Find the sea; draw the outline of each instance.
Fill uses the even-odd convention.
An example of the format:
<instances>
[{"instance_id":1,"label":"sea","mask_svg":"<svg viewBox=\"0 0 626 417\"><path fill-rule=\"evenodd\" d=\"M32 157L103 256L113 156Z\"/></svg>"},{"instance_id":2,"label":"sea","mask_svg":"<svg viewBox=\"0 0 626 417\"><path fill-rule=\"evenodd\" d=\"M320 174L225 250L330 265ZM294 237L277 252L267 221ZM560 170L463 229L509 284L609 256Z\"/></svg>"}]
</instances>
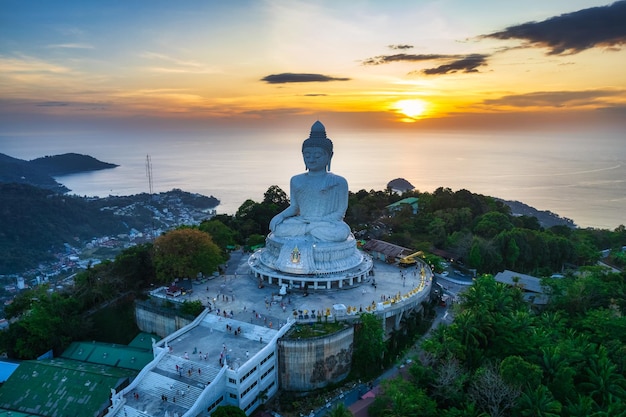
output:
<instances>
[{"instance_id":1,"label":"sea","mask_svg":"<svg viewBox=\"0 0 626 417\"><path fill-rule=\"evenodd\" d=\"M442 187L523 202L539 210L547 210L574 221L577 226L612 230L626 223L626 140L621 132L612 131L588 132L494 132L484 133L333 130L327 127L327 134L335 142L331 170L347 179L351 191L385 190L388 181L403 177L421 192L431 192ZM199 132L155 132L148 134L136 132L95 133L91 132L39 133L0 136L0 153L26 160L72 152L92 156L99 160L120 165L113 169L57 177L74 195L89 196L129 195L152 192L157 193L176 189L215 197L220 200L217 213L234 214L245 200L262 201L264 192L272 185L277 185L288 194L290 176L304 171L300 145L308 136L308 127L302 131L284 130L217 129Z\"/></svg>"}]
</instances>

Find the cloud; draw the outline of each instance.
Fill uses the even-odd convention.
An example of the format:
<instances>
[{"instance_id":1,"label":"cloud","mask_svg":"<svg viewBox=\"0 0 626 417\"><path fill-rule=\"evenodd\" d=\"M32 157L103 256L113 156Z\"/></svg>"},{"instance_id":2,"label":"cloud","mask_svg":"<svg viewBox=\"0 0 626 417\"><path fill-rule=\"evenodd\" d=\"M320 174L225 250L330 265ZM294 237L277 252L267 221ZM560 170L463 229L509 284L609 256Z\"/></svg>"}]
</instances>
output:
<instances>
[{"instance_id":1,"label":"cloud","mask_svg":"<svg viewBox=\"0 0 626 417\"><path fill-rule=\"evenodd\" d=\"M363 65L380 65L395 62L417 62L434 60L441 59L448 59L458 57L454 55L430 54L395 54L393 55L383 55L369 58L363 61Z\"/></svg>"},{"instance_id":2,"label":"cloud","mask_svg":"<svg viewBox=\"0 0 626 417\"><path fill-rule=\"evenodd\" d=\"M49 101L47 102L43 102L36 104L36 106L43 107L63 107L70 106L70 104L69 102Z\"/></svg>"},{"instance_id":3,"label":"cloud","mask_svg":"<svg viewBox=\"0 0 626 417\"><path fill-rule=\"evenodd\" d=\"M165 62L174 66L172 67L155 66L147 68L149 71L161 73L181 73L204 74L209 74L222 72L215 68L208 66L206 66L202 63L191 60L183 60L163 54L148 51L140 54L140 57L151 60L156 60Z\"/></svg>"},{"instance_id":4,"label":"cloud","mask_svg":"<svg viewBox=\"0 0 626 417\"><path fill-rule=\"evenodd\" d=\"M21 74L30 73L48 73L63 74L71 72L69 68L57 65L37 58L21 55L13 57L0 55L0 72L5 74L10 73L17 73Z\"/></svg>"},{"instance_id":5,"label":"cloud","mask_svg":"<svg viewBox=\"0 0 626 417\"><path fill-rule=\"evenodd\" d=\"M582 106L602 104L609 104L609 100L614 97L622 97L626 92L626 90L616 90L601 89L599 90L569 91L535 92L526 94L514 95L509 95L496 99L491 99L483 101L484 104L501 106L503 105L523 108L538 106L559 108L569 106Z\"/></svg>"},{"instance_id":6,"label":"cloud","mask_svg":"<svg viewBox=\"0 0 626 417\"><path fill-rule=\"evenodd\" d=\"M319 93L310 93L308 94L304 94L304 96L310 97L327 96L327 94Z\"/></svg>"},{"instance_id":7,"label":"cloud","mask_svg":"<svg viewBox=\"0 0 626 417\"><path fill-rule=\"evenodd\" d=\"M412 74L421 73L427 75L439 75L453 73L461 71L467 73L478 72L477 68L482 65L486 65L488 55L479 54L461 55L429 54L396 54L392 55L383 55L370 58L363 61L363 65L379 65L397 62L412 62L435 61L446 61L446 63L436 67L410 73Z\"/></svg>"},{"instance_id":8,"label":"cloud","mask_svg":"<svg viewBox=\"0 0 626 417\"><path fill-rule=\"evenodd\" d=\"M65 44L54 44L48 45L48 48L55 48L70 49L94 49L94 46L88 44L74 43L69 43Z\"/></svg>"},{"instance_id":9,"label":"cloud","mask_svg":"<svg viewBox=\"0 0 626 417\"><path fill-rule=\"evenodd\" d=\"M469 73L478 72L478 67L486 65L488 55L478 54L472 54L446 64L441 65L437 67L423 70L422 73L428 75L439 75L460 72Z\"/></svg>"},{"instance_id":10,"label":"cloud","mask_svg":"<svg viewBox=\"0 0 626 417\"><path fill-rule=\"evenodd\" d=\"M349 78L345 78L333 77L320 74L294 73L282 73L280 74L274 74L263 77L261 80L271 84L295 83L314 82L346 81L348 81L351 79Z\"/></svg>"},{"instance_id":11,"label":"cloud","mask_svg":"<svg viewBox=\"0 0 626 417\"><path fill-rule=\"evenodd\" d=\"M414 47L412 45L398 44L396 45L389 45L388 47L391 49L395 50L410 49Z\"/></svg>"},{"instance_id":12,"label":"cloud","mask_svg":"<svg viewBox=\"0 0 626 417\"><path fill-rule=\"evenodd\" d=\"M482 35L481 38L491 38L503 40L514 39L522 39L530 46L536 47L549 48L548 55L575 54L594 47L618 47L626 42L626 1L619 1L610 5L585 9L570 13L559 15L540 22L529 22L506 28L505 30L486 35Z\"/></svg>"}]
</instances>

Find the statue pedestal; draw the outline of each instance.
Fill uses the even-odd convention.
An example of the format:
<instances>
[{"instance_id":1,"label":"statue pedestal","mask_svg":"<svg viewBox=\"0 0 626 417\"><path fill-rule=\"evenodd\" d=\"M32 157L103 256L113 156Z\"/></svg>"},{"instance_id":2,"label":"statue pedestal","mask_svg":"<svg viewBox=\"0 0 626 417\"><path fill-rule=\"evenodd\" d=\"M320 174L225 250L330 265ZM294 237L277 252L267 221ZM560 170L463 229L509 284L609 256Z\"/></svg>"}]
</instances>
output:
<instances>
[{"instance_id":1,"label":"statue pedestal","mask_svg":"<svg viewBox=\"0 0 626 417\"><path fill-rule=\"evenodd\" d=\"M360 264L363 260L363 255L356 247L356 241L352 235L343 242L318 242L309 236L291 237L276 237L271 233L266 240L266 248L261 254L260 260L264 264L276 270L292 274L302 275L336 273L348 270Z\"/></svg>"},{"instance_id":2,"label":"statue pedestal","mask_svg":"<svg viewBox=\"0 0 626 417\"><path fill-rule=\"evenodd\" d=\"M357 249L355 238L351 235L344 242L323 242L317 241L310 236L286 237L277 237L270 233L266 240L266 247L259 250L251 256L248 263L258 278L271 284L281 285L286 284L294 288L334 289L351 287L366 280L372 267L372 260Z\"/></svg>"}]
</instances>

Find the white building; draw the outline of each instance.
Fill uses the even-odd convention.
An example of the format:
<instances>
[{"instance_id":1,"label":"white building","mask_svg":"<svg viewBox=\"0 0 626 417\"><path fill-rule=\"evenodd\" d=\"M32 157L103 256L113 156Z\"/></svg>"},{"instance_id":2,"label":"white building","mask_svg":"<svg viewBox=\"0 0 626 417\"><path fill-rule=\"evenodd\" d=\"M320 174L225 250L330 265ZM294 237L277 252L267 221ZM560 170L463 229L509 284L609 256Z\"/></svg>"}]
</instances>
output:
<instances>
[{"instance_id":1,"label":"white building","mask_svg":"<svg viewBox=\"0 0 626 417\"><path fill-rule=\"evenodd\" d=\"M112 395L112 403L108 415L119 417L149 416L154 417L174 417L209 416L219 405L231 405L239 407L249 415L266 399L271 397L278 391L278 361L277 340L286 333L294 322L290 320L278 330L212 314L205 310L195 321L153 345L154 360L144 368L131 384L121 391Z\"/></svg>"}]
</instances>

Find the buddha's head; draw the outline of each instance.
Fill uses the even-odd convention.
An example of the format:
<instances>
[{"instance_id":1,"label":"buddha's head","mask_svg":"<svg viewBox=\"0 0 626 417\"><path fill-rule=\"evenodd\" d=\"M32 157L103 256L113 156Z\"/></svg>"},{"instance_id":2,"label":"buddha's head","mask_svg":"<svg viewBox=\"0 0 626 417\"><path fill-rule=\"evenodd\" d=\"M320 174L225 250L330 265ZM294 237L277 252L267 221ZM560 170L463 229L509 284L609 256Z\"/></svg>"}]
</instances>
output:
<instances>
[{"instance_id":1,"label":"buddha's head","mask_svg":"<svg viewBox=\"0 0 626 417\"><path fill-rule=\"evenodd\" d=\"M325 128L321 122L317 121L312 125L310 136L302 143L302 152L306 168L312 171L319 171L324 169L328 171L330 170L330 162L333 155L333 143L326 135Z\"/></svg>"}]
</instances>

